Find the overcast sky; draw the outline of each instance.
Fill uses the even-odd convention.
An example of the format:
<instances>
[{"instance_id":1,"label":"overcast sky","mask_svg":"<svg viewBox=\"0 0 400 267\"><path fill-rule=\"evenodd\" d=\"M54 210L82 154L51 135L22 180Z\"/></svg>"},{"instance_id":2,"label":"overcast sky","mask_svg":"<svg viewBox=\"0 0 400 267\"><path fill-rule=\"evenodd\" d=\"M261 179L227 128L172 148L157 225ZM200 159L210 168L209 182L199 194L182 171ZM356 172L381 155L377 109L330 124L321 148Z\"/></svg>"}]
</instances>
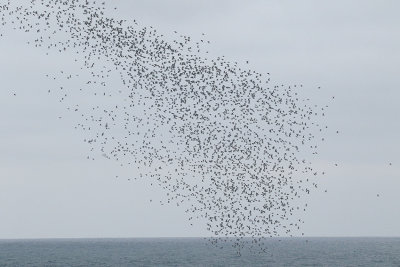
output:
<instances>
[{"instance_id":1,"label":"overcast sky","mask_svg":"<svg viewBox=\"0 0 400 267\"><path fill-rule=\"evenodd\" d=\"M241 64L248 60L251 68L262 73L269 71L273 84L301 84L317 104L330 103L327 120L330 130L314 164L328 173L319 180L321 190L309 196L309 208L304 217L304 231L307 236L400 236L400 193L400 140L400 33L399 1L310 1L268 1L121 0L112 4L119 8L110 15L131 20L135 19L143 26L152 26L168 37L175 31L200 39L203 32L211 43L208 47L210 57L224 56ZM67 116L64 108L46 93L54 84L43 75L59 70L78 67L67 55L44 56L43 51L27 45L23 34L0 28L4 35L0 40L0 238L89 237L146 237L169 236L203 236L208 234L201 222L190 227L183 208L174 206L160 206L157 202L163 192L143 181L130 181L114 178L129 176L131 171L105 159L86 161L87 149L81 132L74 130L74 118ZM323 88L319 91L314 90L318 86Z\"/></svg>"}]
</instances>

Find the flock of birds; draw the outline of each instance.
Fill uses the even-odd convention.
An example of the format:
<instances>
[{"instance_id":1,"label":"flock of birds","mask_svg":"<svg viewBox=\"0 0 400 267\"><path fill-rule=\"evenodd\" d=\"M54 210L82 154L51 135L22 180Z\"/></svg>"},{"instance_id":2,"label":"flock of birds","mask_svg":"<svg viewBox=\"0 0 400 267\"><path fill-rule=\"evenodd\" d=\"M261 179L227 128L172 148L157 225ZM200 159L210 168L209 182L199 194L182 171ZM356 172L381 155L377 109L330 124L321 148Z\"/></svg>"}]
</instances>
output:
<instances>
[{"instance_id":1,"label":"flock of birds","mask_svg":"<svg viewBox=\"0 0 400 267\"><path fill-rule=\"evenodd\" d=\"M202 45L205 40L196 42L187 36L180 36L174 40L169 40L151 27L142 27L135 21L116 20L106 15L105 2L82 0L32 0L23 2L7 0L0 3L1 24L27 33L32 39L30 43L49 54L53 51L64 53L76 53L76 59L92 76L80 87L67 88L68 81L79 78L81 70L74 73L64 71L48 77L62 81L63 86L47 91L58 96L58 101L63 102L73 95L83 98L82 103L67 106L69 111L79 114L81 121L76 127L85 132L85 142L89 144L93 159L97 156L113 160L132 169L132 177L150 180L165 190L169 203L186 205L191 219L200 218L206 222L205 226L211 236L210 241L217 246L232 245L239 251L245 247L265 249L264 238L299 233L302 222L298 215L305 210L304 197L317 187L316 178L325 173L315 171L309 159L309 155L316 154L319 142L323 141L327 126L320 124L328 106L319 106L300 96L301 86L272 85L268 74L262 74L242 67L236 62L230 62L222 57L211 59L204 55ZM116 88L110 85L117 75L120 85Z\"/></svg>"}]
</instances>

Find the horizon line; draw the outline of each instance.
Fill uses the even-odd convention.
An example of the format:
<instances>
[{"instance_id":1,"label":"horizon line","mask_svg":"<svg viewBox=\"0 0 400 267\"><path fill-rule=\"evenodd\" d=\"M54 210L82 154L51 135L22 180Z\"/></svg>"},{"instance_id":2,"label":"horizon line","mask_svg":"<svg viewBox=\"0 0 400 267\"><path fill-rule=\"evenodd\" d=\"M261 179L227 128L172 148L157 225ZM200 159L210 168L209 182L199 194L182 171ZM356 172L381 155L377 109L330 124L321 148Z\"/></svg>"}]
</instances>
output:
<instances>
[{"instance_id":1,"label":"horizon line","mask_svg":"<svg viewBox=\"0 0 400 267\"><path fill-rule=\"evenodd\" d=\"M181 237L177 236L167 236L153 237L149 236L147 237L33 237L23 238L19 237L15 238L0 238L0 241L15 240L69 240L74 239L72 240L85 239L98 239L96 240L105 239L203 239L216 238L214 239L221 238L239 238L232 236L214 236L210 237L206 236L185 236ZM292 236L288 236L260 237L256 237L255 238L275 239L292 239L290 238L296 239L319 238L400 238L400 236L380 236L376 235L376 236L370 235L372 236ZM243 238L254 238L254 237L248 236L244 236Z\"/></svg>"}]
</instances>

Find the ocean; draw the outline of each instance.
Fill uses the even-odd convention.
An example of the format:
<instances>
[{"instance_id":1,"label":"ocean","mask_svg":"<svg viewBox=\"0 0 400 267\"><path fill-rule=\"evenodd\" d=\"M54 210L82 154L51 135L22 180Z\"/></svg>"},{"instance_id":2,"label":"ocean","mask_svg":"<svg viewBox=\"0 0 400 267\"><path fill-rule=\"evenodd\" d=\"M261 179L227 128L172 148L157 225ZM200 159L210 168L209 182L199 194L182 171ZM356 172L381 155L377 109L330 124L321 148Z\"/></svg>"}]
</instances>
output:
<instances>
[{"instance_id":1,"label":"ocean","mask_svg":"<svg viewBox=\"0 0 400 267\"><path fill-rule=\"evenodd\" d=\"M400 266L400 238L272 238L267 241L268 252L261 254L257 252L245 250L238 256L235 249L226 247L222 249L214 247L202 238L136 238L132 239L53 239L31 240L0 240L0 266L364 266Z\"/></svg>"}]
</instances>

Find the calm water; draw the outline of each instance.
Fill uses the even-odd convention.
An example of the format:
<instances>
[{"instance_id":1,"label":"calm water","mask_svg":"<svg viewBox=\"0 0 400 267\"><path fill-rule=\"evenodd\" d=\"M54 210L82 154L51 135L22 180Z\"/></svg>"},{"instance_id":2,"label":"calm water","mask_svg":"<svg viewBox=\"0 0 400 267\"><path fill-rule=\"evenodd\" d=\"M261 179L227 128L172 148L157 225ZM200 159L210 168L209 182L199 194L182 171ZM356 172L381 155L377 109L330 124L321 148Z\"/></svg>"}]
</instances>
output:
<instances>
[{"instance_id":1,"label":"calm water","mask_svg":"<svg viewBox=\"0 0 400 267\"><path fill-rule=\"evenodd\" d=\"M216 249L202 239L192 238L182 239L176 238L174 239L79 239L73 240L69 239L51 240L0 240L0 266L400 266L400 238L310 238L306 239L294 238L280 240L274 239L268 240L269 253L263 254L257 254L246 251L239 258L233 249Z\"/></svg>"}]
</instances>

